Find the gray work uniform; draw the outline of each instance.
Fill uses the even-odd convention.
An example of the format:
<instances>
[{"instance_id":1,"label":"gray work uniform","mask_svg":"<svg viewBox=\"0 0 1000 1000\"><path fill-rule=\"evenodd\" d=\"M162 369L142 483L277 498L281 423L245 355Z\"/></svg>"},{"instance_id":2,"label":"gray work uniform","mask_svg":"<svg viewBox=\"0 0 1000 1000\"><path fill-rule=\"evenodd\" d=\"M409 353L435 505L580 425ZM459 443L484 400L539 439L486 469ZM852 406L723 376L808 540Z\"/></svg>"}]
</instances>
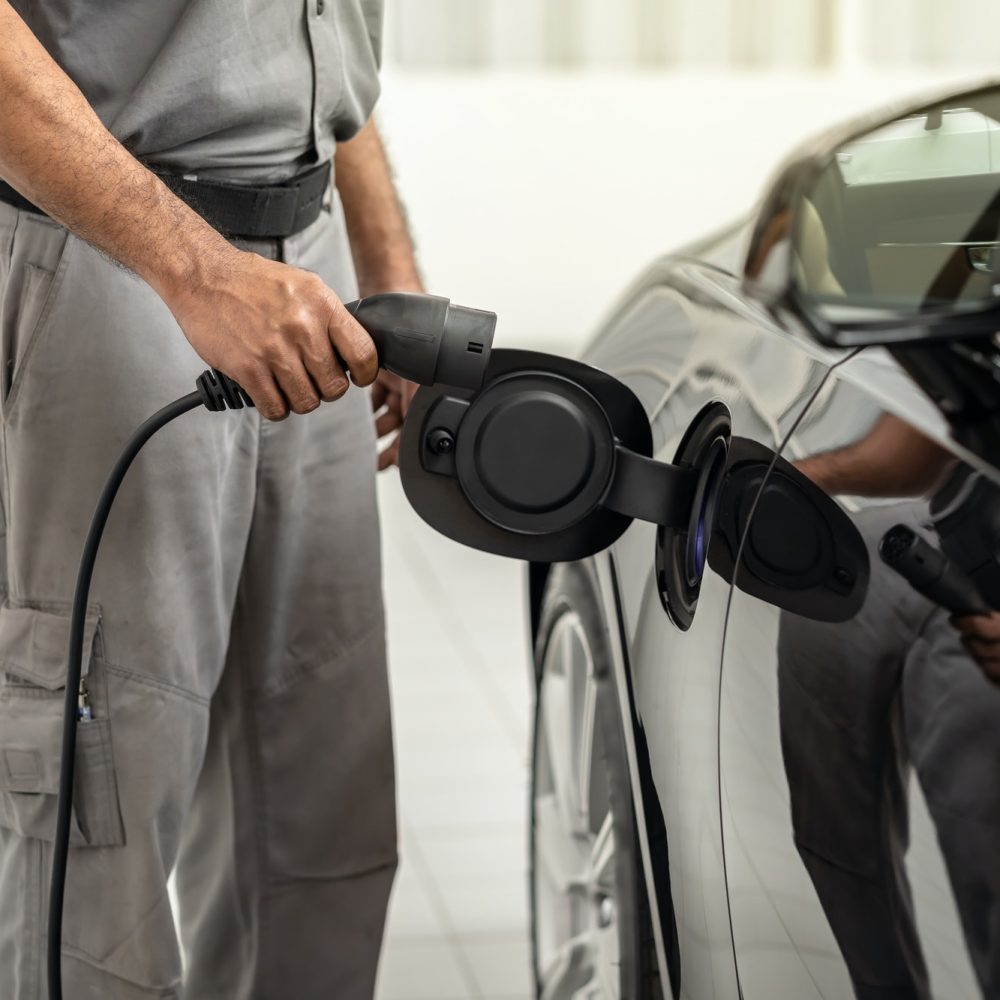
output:
<instances>
[{"instance_id":1,"label":"gray work uniform","mask_svg":"<svg viewBox=\"0 0 1000 1000\"><path fill-rule=\"evenodd\" d=\"M78 725L74 819L64 922L64 992L67 999L133 1000L182 996L182 966L167 890L167 878L176 867L187 1000L324 1000L371 997L396 854L395 802L374 483L374 437L368 395L353 387L341 401L273 425L253 411L187 414L156 435L130 471L108 525L93 583L83 665L93 718ZM189 391L204 366L152 289L53 222L0 204L0 393L3 602L0 608L0 998L38 1000L47 996L43 959L70 598L82 543L102 483L128 436L156 408ZM352 0L300 3L169 2L117 4L38 0L19 4L29 23L69 70L116 133L149 159L239 175L288 173L330 153L335 135L347 135L365 119L376 94L377 11ZM309 229L281 242L256 242L247 248L316 272L345 299L357 294L341 206L332 191L325 209Z\"/></svg>"}]
</instances>

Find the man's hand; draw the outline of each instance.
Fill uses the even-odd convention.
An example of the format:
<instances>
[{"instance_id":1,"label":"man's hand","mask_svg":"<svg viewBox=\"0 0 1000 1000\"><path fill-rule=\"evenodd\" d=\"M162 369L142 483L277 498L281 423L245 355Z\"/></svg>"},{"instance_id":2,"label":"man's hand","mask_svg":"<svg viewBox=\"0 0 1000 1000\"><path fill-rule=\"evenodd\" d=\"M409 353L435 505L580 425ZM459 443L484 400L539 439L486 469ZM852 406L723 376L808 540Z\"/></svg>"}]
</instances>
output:
<instances>
[{"instance_id":1,"label":"man's hand","mask_svg":"<svg viewBox=\"0 0 1000 1000\"><path fill-rule=\"evenodd\" d=\"M246 390L263 416L271 420L282 420L290 410L303 415L345 394L349 385L341 360L345 363L355 384L362 386L372 384L378 371L376 350L370 336L344 308L340 300L316 275L233 248L224 261L180 291L164 297L192 345L204 360L233 378Z\"/></svg>"},{"instance_id":2,"label":"man's hand","mask_svg":"<svg viewBox=\"0 0 1000 1000\"><path fill-rule=\"evenodd\" d=\"M996 683L1000 683L1000 613L993 612L985 615L952 616L951 622L961 635L963 644L983 670L987 677Z\"/></svg>"},{"instance_id":3,"label":"man's hand","mask_svg":"<svg viewBox=\"0 0 1000 1000\"><path fill-rule=\"evenodd\" d=\"M393 435L386 446L380 448L378 458L378 470L382 471L393 465L399 465L399 450L403 424L412 398L419 386L415 383L401 378L393 373L383 370L377 376L372 392L372 407L376 417L375 422L376 434L381 443L388 435Z\"/></svg>"}]
</instances>

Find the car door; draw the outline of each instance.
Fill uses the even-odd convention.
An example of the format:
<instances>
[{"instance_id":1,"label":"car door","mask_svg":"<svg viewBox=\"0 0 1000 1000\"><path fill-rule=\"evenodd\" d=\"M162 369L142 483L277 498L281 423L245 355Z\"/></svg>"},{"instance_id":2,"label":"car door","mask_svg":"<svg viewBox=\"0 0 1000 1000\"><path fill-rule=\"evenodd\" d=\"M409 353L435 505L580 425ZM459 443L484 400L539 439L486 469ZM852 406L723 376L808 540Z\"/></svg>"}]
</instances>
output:
<instances>
[{"instance_id":1,"label":"car door","mask_svg":"<svg viewBox=\"0 0 1000 1000\"><path fill-rule=\"evenodd\" d=\"M657 899L664 979L679 997L737 996L730 934L718 802L717 720L718 716L718 676L729 584L710 567L705 568L695 604L682 628L665 606L673 584L660 530L637 520L613 547L610 562L614 578L609 585L619 593L630 708L628 724L635 728L640 771L647 773L642 795L646 831L652 833L647 852L651 898ZM675 264L670 264L636 296L589 353L588 360L616 375L641 398L652 425L656 458L669 463L683 456L693 429L712 421L714 408L721 412L730 433L761 439L768 431L751 409L740 404L740 371L752 368L756 346L739 320L708 297L696 302ZM729 372L719 372L712 360L721 356L732 360Z\"/></svg>"},{"instance_id":2,"label":"car door","mask_svg":"<svg viewBox=\"0 0 1000 1000\"><path fill-rule=\"evenodd\" d=\"M645 791L645 810L662 813L662 857L650 857L655 874L658 864L666 869L657 886L667 965L679 997L737 996L720 803L719 736L720 674L731 587L708 560L694 612L682 624L664 602L664 570L669 568L660 531L636 521L611 551L625 626L628 663L638 726L650 769L650 788ZM836 357L781 332L743 301L735 277L703 262L674 260L660 272L659 282L648 290L593 349L591 359L620 378L644 399L661 461L678 461L695 430L720 406L725 411L733 438L755 443L769 459L807 398L822 382ZM768 596L779 603L796 597L791 591Z\"/></svg>"},{"instance_id":3,"label":"car door","mask_svg":"<svg viewBox=\"0 0 1000 1000\"><path fill-rule=\"evenodd\" d=\"M851 620L835 624L807 620L733 589L720 680L719 751L722 832L733 938L740 988L745 998L957 997L998 996L997 865L1000 734L1000 693L966 649L940 601L923 595L879 555L892 556L892 537L924 539L929 546L912 570L931 566L942 544L978 571L995 566L992 523L999 505L988 469L950 443L940 416L884 353L872 348L829 370L820 388L800 399L794 424L783 433L783 455L838 500L864 538L872 565L866 602Z\"/></svg>"},{"instance_id":4,"label":"car door","mask_svg":"<svg viewBox=\"0 0 1000 1000\"><path fill-rule=\"evenodd\" d=\"M510 417L519 372L524 370L525 399L537 390L539 371L581 385L591 376L564 360L494 351L494 374L480 395L421 390L415 400L403 445L403 481L408 497L424 518L452 538L494 552L541 561L566 561L593 553L613 597L607 620L621 620L627 691L626 724L635 732L650 898L657 900L657 943L665 980L679 997L737 996L719 804L719 681L733 564L749 501L776 458L774 450L800 396L823 379L823 353L779 333L740 299L738 279L726 271L690 257L664 260L637 283L586 357L603 374L591 384L596 398L614 401L616 385L636 401L643 428L626 428L647 456L643 469L688 469L699 476L690 511L701 511L697 523L686 513L681 524L665 514L661 524L641 479L611 487L616 510L643 510L623 532L600 518L585 538L576 527L547 530L551 508L536 506L537 484L568 448L584 453L578 442L579 422L565 421L563 408L535 409L523 423ZM801 607L802 589L757 574L746 575L739 584L783 607ZM786 469L788 517L807 524L824 515L795 485L796 472ZM490 438L503 432L497 459L472 458L470 451ZM452 455L465 455L467 483L454 470ZM490 410L478 401L499 390L506 392ZM560 491L577 478L555 477ZM853 584L833 600L851 598ZM710 495L719 499L717 506L699 501ZM547 519L532 522L535 508ZM434 450L446 438L445 452Z\"/></svg>"}]
</instances>

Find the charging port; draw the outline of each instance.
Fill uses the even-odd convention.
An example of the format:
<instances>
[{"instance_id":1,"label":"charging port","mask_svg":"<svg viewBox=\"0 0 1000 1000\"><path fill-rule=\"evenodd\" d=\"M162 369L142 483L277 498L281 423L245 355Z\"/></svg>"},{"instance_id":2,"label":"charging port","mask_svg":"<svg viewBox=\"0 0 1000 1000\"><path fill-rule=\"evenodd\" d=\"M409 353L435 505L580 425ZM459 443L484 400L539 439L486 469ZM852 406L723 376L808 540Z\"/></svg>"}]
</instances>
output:
<instances>
[{"instance_id":1,"label":"charging port","mask_svg":"<svg viewBox=\"0 0 1000 1000\"><path fill-rule=\"evenodd\" d=\"M661 602L674 624L682 630L687 630L693 621L708 556L722 484L725 476L731 430L731 419L728 409L722 403L712 403L703 409L692 423L677 451L674 461L677 466L697 470L699 474L689 522L684 529L662 527L657 531L655 558L656 576Z\"/></svg>"}]
</instances>

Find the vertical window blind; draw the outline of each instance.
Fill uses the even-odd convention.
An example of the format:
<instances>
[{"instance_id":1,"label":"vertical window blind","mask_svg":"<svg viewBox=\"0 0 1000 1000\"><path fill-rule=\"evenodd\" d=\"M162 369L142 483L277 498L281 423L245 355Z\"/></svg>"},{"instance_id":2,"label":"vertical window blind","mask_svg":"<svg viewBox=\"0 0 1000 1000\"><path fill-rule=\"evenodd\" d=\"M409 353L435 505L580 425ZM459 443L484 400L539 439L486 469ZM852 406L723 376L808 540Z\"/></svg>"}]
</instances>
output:
<instances>
[{"instance_id":1,"label":"vertical window blind","mask_svg":"<svg viewBox=\"0 0 1000 1000\"><path fill-rule=\"evenodd\" d=\"M618 68L623 69L909 69L922 66L987 71L1000 64L1000 6L997 0L965 0L959 5L933 0L605 0L398 0L390 5L385 57L392 65L413 70Z\"/></svg>"}]
</instances>

